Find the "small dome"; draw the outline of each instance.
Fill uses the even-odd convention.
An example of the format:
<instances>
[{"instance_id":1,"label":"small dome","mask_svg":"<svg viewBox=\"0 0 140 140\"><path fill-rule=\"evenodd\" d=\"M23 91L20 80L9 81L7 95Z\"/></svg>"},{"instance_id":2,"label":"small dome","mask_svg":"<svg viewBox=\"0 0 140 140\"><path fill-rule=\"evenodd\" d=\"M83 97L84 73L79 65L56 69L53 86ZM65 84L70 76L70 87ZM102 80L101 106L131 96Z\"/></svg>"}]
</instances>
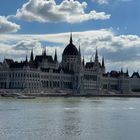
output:
<instances>
[{"instance_id":1,"label":"small dome","mask_svg":"<svg viewBox=\"0 0 140 140\"><path fill-rule=\"evenodd\" d=\"M79 53L76 47L74 46L76 45L73 45L72 37L72 33L70 37L70 42L66 47L63 52L63 55L79 55Z\"/></svg>"}]
</instances>

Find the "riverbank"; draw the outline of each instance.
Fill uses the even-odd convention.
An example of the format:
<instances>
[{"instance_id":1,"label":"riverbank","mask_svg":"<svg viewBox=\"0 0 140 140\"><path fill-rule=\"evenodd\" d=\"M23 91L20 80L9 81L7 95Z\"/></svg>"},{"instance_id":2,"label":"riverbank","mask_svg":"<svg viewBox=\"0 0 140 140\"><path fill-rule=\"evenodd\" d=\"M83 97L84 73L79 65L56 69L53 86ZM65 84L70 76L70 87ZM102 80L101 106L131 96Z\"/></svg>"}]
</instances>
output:
<instances>
[{"instance_id":1,"label":"riverbank","mask_svg":"<svg viewBox=\"0 0 140 140\"><path fill-rule=\"evenodd\" d=\"M51 92L35 93L24 93L13 91L10 92L9 90L1 90L0 92L0 96L5 97L11 97L21 99L32 99L36 97L125 97L140 98L140 92L131 92L127 94L121 93L121 94L118 92L114 92L114 91L106 93L102 93L86 94L74 94L69 92L65 93L67 92L60 92L62 93L56 92Z\"/></svg>"},{"instance_id":2,"label":"riverbank","mask_svg":"<svg viewBox=\"0 0 140 140\"><path fill-rule=\"evenodd\" d=\"M134 97L140 98L140 94L88 94L84 95L72 94L62 94L64 95L58 94L32 94L28 95L30 94L26 94L24 95L29 96L44 97L132 97L136 98Z\"/></svg>"},{"instance_id":3,"label":"riverbank","mask_svg":"<svg viewBox=\"0 0 140 140\"><path fill-rule=\"evenodd\" d=\"M140 93L124 94L88 94L84 95L74 94L48 94L50 93L44 94L46 93L42 94L43 93L39 94L34 93L22 94L21 95L18 93L0 93L0 96L5 97L9 97L21 99L23 98L24 99L32 99L33 96L34 98L37 97L121 97L126 98L124 97L136 98L140 98Z\"/></svg>"}]
</instances>

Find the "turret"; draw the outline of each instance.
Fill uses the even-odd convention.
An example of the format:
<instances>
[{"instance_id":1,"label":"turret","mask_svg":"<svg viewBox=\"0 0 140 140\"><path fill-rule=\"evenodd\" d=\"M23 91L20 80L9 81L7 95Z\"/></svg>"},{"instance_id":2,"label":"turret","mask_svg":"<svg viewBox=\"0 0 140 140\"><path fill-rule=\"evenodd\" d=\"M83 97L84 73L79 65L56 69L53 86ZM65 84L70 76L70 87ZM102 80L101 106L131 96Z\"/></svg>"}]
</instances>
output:
<instances>
[{"instance_id":1,"label":"turret","mask_svg":"<svg viewBox=\"0 0 140 140\"><path fill-rule=\"evenodd\" d=\"M26 60L25 58L24 66L27 66L28 64L28 59L26 54Z\"/></svg>"},{"instance_id":2,"label":"turret","mask_svg":"<svg viewBox=\"0 0 140 140\"><path fill-rule=\"evenodd\" d=\"M104 56L102 59L102 68L106 67L105 66L104 61Z\"/></svg>"},{"instance_id":3,"label":"turret","mask_svg":"<svg viewBox=\"0 0 140 140\"><path fill-rule=\"evenodd\" d=\"M101 64L102 73L105 73L105 68L104 57L102 57L102 66Z\"/></svg>"},{"instance_id":4,"label":"turret","mask_svg":"<svg viewBox=\"0 0 140 140\"><path fill-rule=\"evenodd\" d=\"M57 63L58 62L57 57L57 53L56 49L55 49L54 62Z\"/></svg>"},{"instance_id":5,"label":"turret","mask_svg":"<svg viewBox=\"0 0 140 140\"><path fill-rule=\"evenodd\" d=\"M82 62L84 68L85 65L85 59L83 55L83 61Z\"/></svg>"},{"instance_id":6,"label":"turret","mask_svg":"<svg viewBox=\"0 0 140 140\"><path fill-rule=\"evenodd\" d=\"M129 73L127 68L126 75L128 77L129 77Z\"/></svg>"},{"instance_id":7,"label":"turret","mask_svg":"<svg viewBox=\"0 0 140 140\"><path fill-rule=\"evenodd\" d=\"M121 67L121 75L123 75L123 69Z\"/></svg>"},{"instance_id":8,"label":"turret","mask_svg":"<svg viewBox=\"0 0 140 140\"><path fill-rule=\"evenodd\" d=\"M81 53L80 44L79 47L79 55L81 58Z\"/></svg>"},{"instance_id":9,"label":"turret","mask_svg":"<svg viewBox=\"0 0 140 140\"><path fill-rule=\"evenodd\" d=\"M30 62L33 62L34 59L33 50L32 48L30 58Z\"/></svg>"},{"instance_id":10,"label":"turret","mask_svg":"<svg viewBox=\"0 0 140 140\"><path fill-rule=\"evenodd\" d=\"M95 59L95 63L98 64L99 63L98 58L98 52L96 47Z\"/></svg>"},{"instance_id":11,"label":"turret","mask_svg":"<svg viewBox=\"0 0 140 140\"><path fill-rule=\"evenodd\" d=\"M92 55L90 58L90 62L92 62Z\"/></svg>"},{"instance_id":12,"label":"turret","mask_svg":"<svg viewBox=\"0 0 140 140\"><path fill-rule=\"evenodd\" d=\"M45 58L46 54L46 46L45 49L42 50L42 56L44 56Z\"/></svg>"},{"instance_id":13,"label":"turret","mask_svg":"<svg viewBox=\"0 0 140 140\"><path fill-rule=\"evenodd\" d=\"M26 54L26 57L25 62L28 63L28 59Z\"/></svg>"}]
</instances>

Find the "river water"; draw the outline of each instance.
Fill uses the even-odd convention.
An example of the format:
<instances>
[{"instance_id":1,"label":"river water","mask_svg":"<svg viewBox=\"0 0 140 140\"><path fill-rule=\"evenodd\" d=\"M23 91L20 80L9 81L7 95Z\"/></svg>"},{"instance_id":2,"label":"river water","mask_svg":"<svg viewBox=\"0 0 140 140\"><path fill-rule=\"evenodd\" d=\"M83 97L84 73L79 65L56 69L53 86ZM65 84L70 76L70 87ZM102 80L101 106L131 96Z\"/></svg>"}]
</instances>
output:
<instances>
[{"instance_id":1,"label":"river water","mask_svg":"<svg viewBox=\"0 0 140 140\"><path fill-rule=\"evenodd\" d=\"M0 140L140 140L140 98L50 98L44 97L46 98L27 99L25 100L21 99L5 98L0 98Z\"/></svg>"}]
</instances>

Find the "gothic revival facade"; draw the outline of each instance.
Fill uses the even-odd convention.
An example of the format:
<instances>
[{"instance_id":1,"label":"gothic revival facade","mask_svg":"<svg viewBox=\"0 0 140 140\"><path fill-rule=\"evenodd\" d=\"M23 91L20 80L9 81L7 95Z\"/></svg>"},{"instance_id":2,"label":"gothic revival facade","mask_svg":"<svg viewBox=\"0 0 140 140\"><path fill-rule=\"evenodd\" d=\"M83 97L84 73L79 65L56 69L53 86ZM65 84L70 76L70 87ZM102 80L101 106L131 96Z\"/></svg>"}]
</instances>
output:
<instances>
[{"instance_id":1,"label":"gothic revival facade","mask_svg":"<svg viewBox=\"0 0 140 140\"><path fill-rule=\"evenodd\" d=\"M58 63L57 56L57 51L55 50L54 58L51 56L46 54L46 50L43 50L42 54L34 57L33 50L32 48L30 58L29 62L26 56L26 61L20 62L16 62L11 59L5 59L0 65L0 89L4 89L15 92L32 93L38 93L36 94L44 93L53 94L57 93L61 94L65 93L70 94L101 94L114 92L117 93L129 93L131 89L131 85L130 78L128 74L128 70L125 74L123 71L119 72L113 71L105 73L105 67L104 58L102 58L102 62L100 64L98 57L98 52L96 48L95 58L94 62L91 60L85 63L84 59L85 58L81 59L81 55L80 46L78 50L73 43L72 36L72 34L71 34L69 43L64 50L62 56L62 61Z\"/></svg>"}]
</instances>

